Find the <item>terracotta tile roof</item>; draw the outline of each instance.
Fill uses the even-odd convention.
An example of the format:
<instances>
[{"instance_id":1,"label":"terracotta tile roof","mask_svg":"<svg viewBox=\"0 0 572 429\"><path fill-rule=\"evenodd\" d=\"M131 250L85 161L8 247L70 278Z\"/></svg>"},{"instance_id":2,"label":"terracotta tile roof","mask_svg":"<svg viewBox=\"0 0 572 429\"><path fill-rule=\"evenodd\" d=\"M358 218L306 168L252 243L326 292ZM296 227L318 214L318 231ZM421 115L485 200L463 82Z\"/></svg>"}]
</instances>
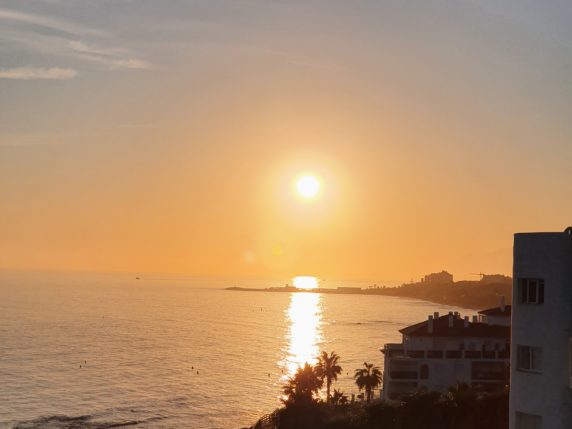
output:
<instances>
[{"instance_id":1,"label":"terracotta tile roof","mask_svg":"<svg viewBox=\"0 0 572 429\"><path fill-rule=\"evenodd\" d=\"M468 327L464 327L464 321L462 318L453 316L453 327L449 327L448 322L449 315L445 315L438 318L433 321L433 333L428 332L428 320L415 324L402 329L399 332L405 335L414 337L419 336L450 337L493 337L510 339L510 327L469 322Z\"/></svg>"}]
</instances>

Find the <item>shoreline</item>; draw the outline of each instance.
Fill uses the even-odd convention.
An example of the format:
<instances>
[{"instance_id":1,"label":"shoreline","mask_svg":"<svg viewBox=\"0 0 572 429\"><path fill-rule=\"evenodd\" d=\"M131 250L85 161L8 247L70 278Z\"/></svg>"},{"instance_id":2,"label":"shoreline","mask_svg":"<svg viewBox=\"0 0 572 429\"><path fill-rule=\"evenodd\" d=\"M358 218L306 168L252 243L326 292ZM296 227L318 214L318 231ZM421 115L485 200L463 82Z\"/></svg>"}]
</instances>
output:
<instances>
[{"instance_id":1,"label":"shoreline","mask_svg":"<svg viewBox=\"0 0 572 429\"><path fill-rule=\"evenodd\" d=\"M473 310L481 310L497 306L502 296L510 302L512 285L505 283L495 283L483 285L478 282L464 281L450 284L440 284L432 286L425 286L419 287L418 284L404 285L397 287L382 287L365 289L355 288L326 288L304 289L291 286L260 288L236 287L228 287L223 289L228 291L245 292L286 293L316 293L346 295L386 296L416 299L436 304L465 308Z\"/></svg>"}]
</instances>

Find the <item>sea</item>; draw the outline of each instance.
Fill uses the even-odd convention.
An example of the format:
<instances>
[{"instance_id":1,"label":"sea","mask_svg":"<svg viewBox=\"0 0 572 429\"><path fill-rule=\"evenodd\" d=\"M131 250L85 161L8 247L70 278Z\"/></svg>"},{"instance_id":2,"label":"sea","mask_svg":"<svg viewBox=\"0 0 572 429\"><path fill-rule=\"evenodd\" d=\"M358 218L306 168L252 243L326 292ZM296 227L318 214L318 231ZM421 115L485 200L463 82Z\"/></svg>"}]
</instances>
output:
<instances>
[{"instance_id":1,"label":"sea","mask_svg":"<svg viewBox=\"0 0 572 429\"><path fill-rule=\"evenodd\" d=\"M351 375L366 361L383 368L382 344L400 341L399 329L421 321L434 312L460 311L464 315L471 315L472 311L407 298L301 292L244 292L224 290L229 286L258 287L279 286L282 282L191 278L155 275L116 274L0 272L0 429L57 429L152 428L239 429L254 424L258 418L280 406L284 382L305 362L315 363L318 353L336 351L343 371L334 386L349 396L359 393ZM321 285L333 288L335 282ZM357 285L341 282L337 285Z\"/></svg>"}]
</instances>

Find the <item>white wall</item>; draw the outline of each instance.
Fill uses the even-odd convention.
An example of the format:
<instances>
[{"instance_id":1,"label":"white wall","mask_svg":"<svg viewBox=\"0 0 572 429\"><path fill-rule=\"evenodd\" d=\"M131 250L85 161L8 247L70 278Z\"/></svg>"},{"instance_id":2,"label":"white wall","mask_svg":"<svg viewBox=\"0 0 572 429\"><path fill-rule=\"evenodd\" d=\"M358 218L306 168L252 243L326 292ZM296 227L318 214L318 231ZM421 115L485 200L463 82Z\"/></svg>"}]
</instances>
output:
<instances>
[{"instance_id":1,"label":"white wall","mask_svg":"<svg viewBox=\"0 0 572 429\"><path fill-rule=\"evenodd\" d=\"M572 429L572 391L570 387L570 360L569 339L572 335L572 236L567 233L539 233L535 234L515 234L512 317L510 419L510 429L516 429L515 413L520 412L542 416L542 427L546 429ZM542 373L538 374L519 371L516 364L516 345L542 347ZM545 282L544 303L540 305L519 303L518 278L543 278Z\"/></svg>"}]
</instances>

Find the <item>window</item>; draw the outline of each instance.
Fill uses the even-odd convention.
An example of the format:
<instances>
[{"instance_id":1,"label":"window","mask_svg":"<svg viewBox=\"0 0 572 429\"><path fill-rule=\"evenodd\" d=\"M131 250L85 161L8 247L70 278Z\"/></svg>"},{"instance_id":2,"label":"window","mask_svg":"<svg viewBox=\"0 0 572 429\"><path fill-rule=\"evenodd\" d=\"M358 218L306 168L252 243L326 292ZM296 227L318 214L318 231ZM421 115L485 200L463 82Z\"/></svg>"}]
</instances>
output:
<instances>
[{"instance_id":1,"label":"window","mask_svg":"<svg viewBox=\"0 0 572 429\"><path fill-rule=\"evenodd\" d=\"M420 378L423 379L428 379L429 377L429 369L428 365L424 365L426 364L420 366Z\"/></svg>"},{"instance_id":2,"label":"window","mask_svg":"<svg viewBox=\"0 0 572 429\"><path fill-rule=\"evenodd\" d=\"M569 341L569 379L570 384L569 385L571 389L572 387L572 338L570 338Z\"/></svg>"},{"instance_id":3,"label":"window","mask_svg":"<svg viewBox=\"0 0 572 429\"><path fill-rule=\"evenodd\" d=\"M515 424L516 429L542 429L542 417L540 416L524 413L516 412L516 426Z\"/></svg>"},{"instance_id":4,"label":"window","mask_svg":"<svg viewBox=\"0 0 572 429\"><path fill-rule=\"evenodd\" d=\"M542 349L538 347L523 346L519 345L517 347L517 369L524 371L540 372L542 368Z\"/></svg>"},{"instance_id":5,"label":"window","mask_svg":"<svg viewBox=\"0 0 572 429\"><path fill-rule=\"evenodd\" d=\"M523 278L519 280L519 300L521 303L544 304L544 279L533 279Z\"/></svg>"}]
</instances>

